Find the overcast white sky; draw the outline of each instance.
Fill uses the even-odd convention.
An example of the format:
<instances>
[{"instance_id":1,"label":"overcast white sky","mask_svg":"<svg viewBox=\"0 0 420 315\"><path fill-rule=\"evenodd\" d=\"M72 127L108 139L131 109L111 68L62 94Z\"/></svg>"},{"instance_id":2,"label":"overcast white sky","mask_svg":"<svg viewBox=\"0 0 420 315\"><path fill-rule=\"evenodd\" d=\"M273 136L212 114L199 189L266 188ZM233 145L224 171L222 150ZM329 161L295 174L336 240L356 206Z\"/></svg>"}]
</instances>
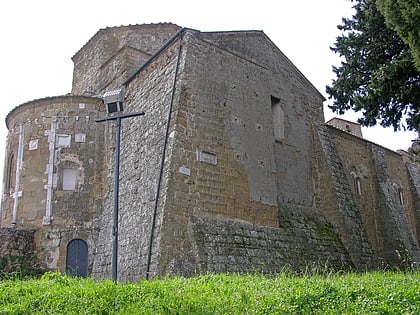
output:
<instances>
[{"instance_id":1,"label":"overcast white sky","mask_svg":"<svg viewBox=\"0 0 420 315\"><path fill-rule=\"evenodd\" d=\"M314 85L326 97L325 87L334 77L331 68L332 64L338 64L339 60L329 49L339 32L336 27L340 23L343 16L350 17L352 13L351 2L344 0L262 0L258 1L238 0L214 0L210 1L172 0L151 1L137 0L8 0L0 3L0 36L1 42L0 57L0 178L2 178L5 144L7 132L4 119L9 111L22 103L44 97L68 94L71 88L73 65L71 58L100 28L132 24L170 22L186 27L204 31L262 30ZM408 148L415 137L414 133L402 132L394 133L392 129L379 128L363 128L364 137L372 141L394 150ZM326 121L336 115L326 109L325 114ZM357 115L349 114L341 117L355 121Z\"/></svg>"}]
</instances>

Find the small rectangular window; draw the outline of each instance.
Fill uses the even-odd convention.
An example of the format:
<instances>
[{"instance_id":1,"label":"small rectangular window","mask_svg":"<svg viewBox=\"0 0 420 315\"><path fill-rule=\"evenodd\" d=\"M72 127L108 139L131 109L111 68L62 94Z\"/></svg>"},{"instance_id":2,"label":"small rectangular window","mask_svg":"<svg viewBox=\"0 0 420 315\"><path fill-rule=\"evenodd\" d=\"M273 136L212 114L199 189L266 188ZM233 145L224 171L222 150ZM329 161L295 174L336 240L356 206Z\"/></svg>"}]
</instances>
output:
<instances>
[{"instance_id":1,"label":"small rectangular window","mask_svg":"<svg viewBox=\"0 0 420 315\"><path fill-rule=\"evenodd\" d=\"M56 142L57 140L56 146L58 147L62 147L67 148L71 146L71 135L63 134L58 134L57 137Z\"/></svg>"},{"instance_id":2,"label":"small rectangular window","mask_svg":"<svg viewBox=\"0 0 420 315\"><path fill-rule=\"evenodd\" d=\"M63 169L62 176L62 189L65 190L75 190L77 181L78 171L75 169Z\"/></svg>"}]
</instances>

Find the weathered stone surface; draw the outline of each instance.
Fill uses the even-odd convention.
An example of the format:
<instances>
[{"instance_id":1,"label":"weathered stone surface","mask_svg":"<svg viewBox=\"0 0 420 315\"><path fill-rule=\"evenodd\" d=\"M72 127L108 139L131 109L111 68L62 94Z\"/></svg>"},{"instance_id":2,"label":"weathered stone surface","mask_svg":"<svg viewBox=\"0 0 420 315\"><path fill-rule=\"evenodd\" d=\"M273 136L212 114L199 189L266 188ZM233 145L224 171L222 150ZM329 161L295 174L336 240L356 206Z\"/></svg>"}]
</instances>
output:
<instances>
[{"instance_id":1,"label":"weathered stone surface","mask_svg":"<svg viewBox=\"0 0 420 315\"><path fill-rule=\"evenodd\" d=\"M380 227L383 234L384 260L393 265L400 263L401 257L406 255L412 260L416 262L420 261L420 250L418 242L414 234L414 230L410 227L407 216L406 209L404 209L404 194L402 194L400 189L403 185L392 183L388 170L385 153L385 149L373 144L370 147L372 153L378 185L378 197L380 220Z\"/></svg>"},{"instance_id":2,"label":"weathered stone surface","mask_svg":"<svg viewBox=\"0 0 420 315\"><path fill-rule=\"evenodd\" d=\"M67 269L67 245L73 240L84 240L88 248L88 273L97 278L109 278L111 274L114 194L115 120L95 124L95 118L107 115L104 104L94 96L116 88L124 88L124 113L145 111L145 116L122 118L119 179L118 280L136 281L145 277L172 274L192 275L196 272L276 272L286 267L301 270L314 265L365 270L399 263L402 254L414 263L419 263L420 216L419 165L408 153L401 154L381 148L354 134L324 125L322 107L323 97L270 40L260 31L204 33L166 23L109 28L100 31L73 57L74 67L72 95L43 99L19 105L5 119L9 130L1 216L1 227L36 228L34 239L40 264L45 269Z\"/></svg>"},{"instance_id":3,"label":"weathered stone surface","mask_svg":"<svg viewBox=\"0 0 420 315\"><path fill-rule=\"evenodd\" d=\"M141 25L133 25L114 28L107 28L99 30L72 58L74 65L72 94L79 95L102 95L107 90L111 90L119 87L146 61L173 35L179 30L179 26L168 23L161 24Z\"/></svg>"},{"instance_id":4,"label":"weathered stone surface","mask_svg":"<svg viewBox=\"0 0 420 315\"><path fill-rule=\"evenodd\" d=\"M0 228L0 273L11 273L15 272L20 274L33 273L38 271L40 267L36 254L36 248L34 240L34 230L19 230L8 228Z\"/></svg>"},{"instance_id":5,"label":"weathered stone surface","mask_svg":"<svg viewBox=\"0 0 420 315\"><path fill-rule=\"evenodd\" d=\"M103 115L105 109L98 98L67 95L36 100L23 104L11 111L6 119L9 130L7 146L8 158L6 162L6 174L14 174L6 182L3 188L1 222L2 227L14 226L19 229L36 228L34 236L41 267L46 270L65 269L67 244L71 241L70 234L74 238L83 238L93 249L97 234L94 229L98 227L97 221L102 214L103 186L102 176L104 161L104 126L95 123L94 119ZM73 172L74 176L65 179L66 170ZM19 168L16 164L19 154L21 149L21 161ZM69 180L74 183L74 187L65 187Z\"/></svg>"},{"instance_id":6,"label":"weathered stone surface","mask_svg":"<svg viewBox=\"0 0 420 315\"><path fill-rule=\"evenodd\" d=\"M353 266L351 260L334 230L318 209L287 205L288 209L281 209L281 213L287 211L289 215L282 215L282 223L278 228L255 225L244 221L206 215L190 216L188 223L188 236L184 241L183 250L171 260L164 272L187 275L208 271L217 272L255 272L274 273L286 269L302 271L308 268L325 268L348 269Z\"/></svg>"},{"instance_id":7,"label":"weathered stone surface","mask_svg":"<svg viewBox=\"0 0 420 315\"><path fill-rule=\"evenodd\" d=\"M354 194L351 190L348 182L343 163L339 155L334 138L326 126L319 128L318 133L320 143L327 168L330 177L336 204L331 204L330 209L327 214L341 238L355 266L359 269L371 269L378 266L372 247L368 239L365 226L364 226L359 208L354 198Z\"/></svg>"}]
</instances>

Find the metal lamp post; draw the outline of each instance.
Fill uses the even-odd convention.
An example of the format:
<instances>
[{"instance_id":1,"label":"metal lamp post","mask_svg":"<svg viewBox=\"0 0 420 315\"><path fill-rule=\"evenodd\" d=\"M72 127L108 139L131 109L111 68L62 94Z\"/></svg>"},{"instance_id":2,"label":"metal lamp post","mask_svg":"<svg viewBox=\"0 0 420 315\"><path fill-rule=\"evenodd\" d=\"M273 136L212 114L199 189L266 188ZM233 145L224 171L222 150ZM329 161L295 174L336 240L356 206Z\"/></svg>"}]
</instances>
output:
<instances>
[{"instance_id":1,"label":"metal lamp post","mask_svg":"<svg viewBox=\"0 0 420 315\"><path fill-rule=\"evenodd\" d=\"M100 122L116 120L115 151L114 176L113 209L113 223L112 236L113 240L112 245L112 280L117 281L118 249L118 217L119 195L119 175L120 151L121 119L144 115L144 112L133 112L131 113L121 114L113 116L109 116L95 119L95 122ZM104 94L103 99L108 113L119 112L123 110L123 103L124 95L122 89L118 90L110 91Z\"/></svg>"}]
</instances>

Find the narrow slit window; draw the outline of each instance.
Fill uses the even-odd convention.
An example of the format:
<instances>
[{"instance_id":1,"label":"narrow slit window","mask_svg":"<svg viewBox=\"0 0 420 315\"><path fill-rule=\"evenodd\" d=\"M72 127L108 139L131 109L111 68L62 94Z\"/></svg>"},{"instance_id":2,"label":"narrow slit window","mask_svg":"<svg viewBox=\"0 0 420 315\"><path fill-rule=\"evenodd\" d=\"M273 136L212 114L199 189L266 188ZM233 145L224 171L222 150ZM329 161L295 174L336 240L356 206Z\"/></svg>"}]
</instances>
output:
<instances>
[{"instance_id":1,"label":"narrow slit window","mask_svg":"<svg viewBox=\"0 0 420 315\"><path fill-rule=\"evenodd\" d=\"M402 188L398 189L398 193L399 201L401 206L404 206L404 198L402 189L400 189Z\"/></svg>"},{"instance_id":2,"label":"narrow slit window","mask_svg":"<svg viewBox=\"0 0 420 315\"><path fill-rule=\"evenodd\" d=\"M16 162L14 156L13 152L9 157L8 162L6 178L6 188L9 192L13 190L15 183L14 169Z\"/></svg>"},{"instance_id":3,"label":"narrow slit window","mask_svg":"<svg viewBox=\"0 0 420 315\"><path fill-rule=\"evenodd\" d=\"M272 112L273 120L273 126L274 136L275 140L279 141L283 141L284 139L284 114L283 110L282 105L279 98L272 96L271 97Z\"/></svg>"},{"instance_id":4,"label":"narrow slit window","mask_svg":"<svg viewBox=\"0 0 420 315\"><path fill-rule=\"evenodd\" d=\"M356 187L357 193L360 197L362 194L361 186L361 182L360 178L356 178Z\"/></svg>"},{"instance_id":5,"label":"narrow slit window","mask_svg":"<svg viewBox=\"0 0 420 315\"><path fill-rule=\"evenodd\" d=\"M353 188L355 192L356 192L358 196L361 196L362 194L361 184L361 180L360 177L357 176L355 172L351 172L350 175L352 177L353 183Z\"/></svg>"},{"instance_id":6,"label":"narrow slit window","mask_svg":"<svg viewBox=\"0 0 420 315\"><path fill-rule=\"evenodd\" d=\"M398 200L401 206L404 206L404 197L403 193L402 186L395 183L394 182L393 187L395 190L397 194Z\"/></svg>"}]
</instances>

